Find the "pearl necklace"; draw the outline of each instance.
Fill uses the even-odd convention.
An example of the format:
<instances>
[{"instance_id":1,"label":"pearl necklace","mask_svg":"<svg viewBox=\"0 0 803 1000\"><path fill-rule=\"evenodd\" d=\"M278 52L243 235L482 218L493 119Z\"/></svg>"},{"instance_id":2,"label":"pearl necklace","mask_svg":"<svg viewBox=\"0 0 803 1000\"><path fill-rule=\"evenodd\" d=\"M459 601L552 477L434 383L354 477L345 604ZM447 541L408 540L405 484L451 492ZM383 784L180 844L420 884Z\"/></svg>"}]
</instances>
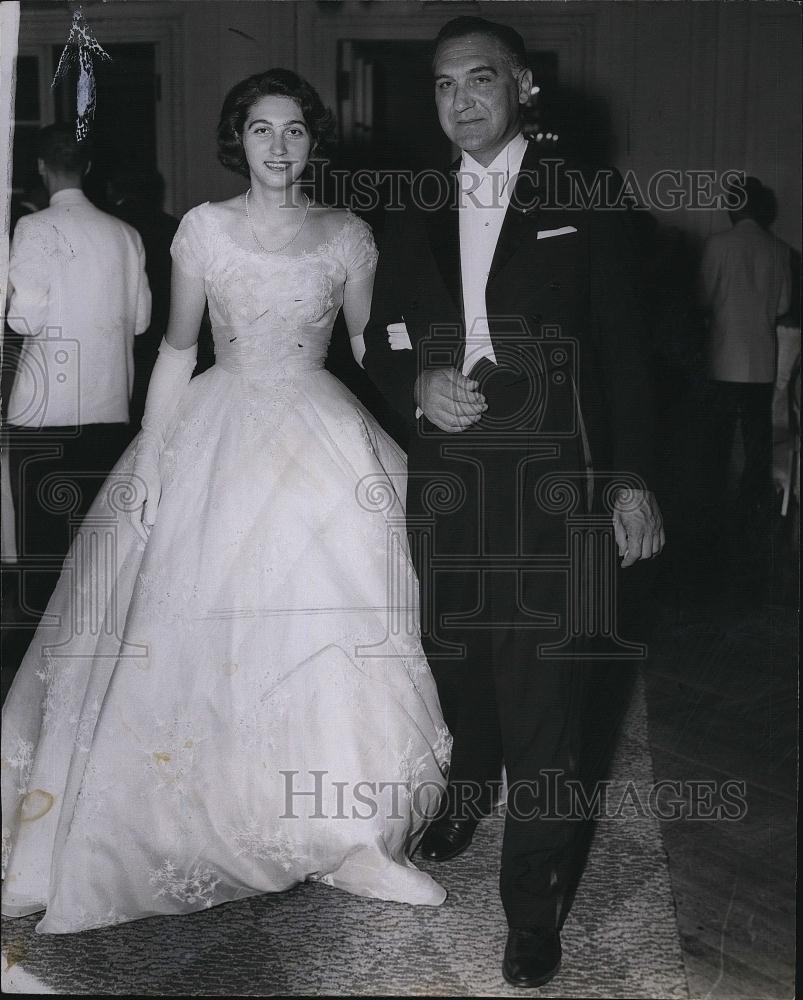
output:
<instances>
[{"instance_id":1,"label":"pearl necklace","mask_svg":"<svg viewBox=\"0 0 803 1000\"><path fill-rule=\"evenodd\" d=\"M254 228L251 218L248 206L248 197L251 189L249 188L245 195L245 210L250 230L254 240L263 252L267 254L274 254L280 252L293 243L300 233L306 221L310 208L311 203L309 197L305 194L307 204L302 221L298 229L290 239L280 246L270 249L266 248L259 239Z\"/></svg>"}]
</instances>

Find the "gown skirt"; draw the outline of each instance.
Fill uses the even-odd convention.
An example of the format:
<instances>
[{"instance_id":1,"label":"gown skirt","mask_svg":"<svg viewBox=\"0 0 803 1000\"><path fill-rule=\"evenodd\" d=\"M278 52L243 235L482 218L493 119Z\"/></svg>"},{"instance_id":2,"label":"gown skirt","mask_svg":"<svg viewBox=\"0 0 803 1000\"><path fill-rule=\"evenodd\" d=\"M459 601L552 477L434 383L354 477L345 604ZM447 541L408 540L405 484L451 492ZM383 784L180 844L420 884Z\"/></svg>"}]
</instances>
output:
<instances>
[{"instance_id":1,"label":"gown skirt","mask_svg":"<svg viewBox=\"0 0 803 1000\"><path fill-rule=\"evenodd\" d=\"M4 915L45 911L36 931L63 934L159 914L185 913L313 879L367 897L437 906L446 892L408 859L443 793L451 743L418 634L416 578L409 557L404 523L405 455L344 386L317 363L275 376L224 361L190 381L172 421L161 457L162 492L156 522L149 534L130 515L135 439L115 466L75 537L52 599L9 693L2 718Z\"/></svg>"}]
</instances>

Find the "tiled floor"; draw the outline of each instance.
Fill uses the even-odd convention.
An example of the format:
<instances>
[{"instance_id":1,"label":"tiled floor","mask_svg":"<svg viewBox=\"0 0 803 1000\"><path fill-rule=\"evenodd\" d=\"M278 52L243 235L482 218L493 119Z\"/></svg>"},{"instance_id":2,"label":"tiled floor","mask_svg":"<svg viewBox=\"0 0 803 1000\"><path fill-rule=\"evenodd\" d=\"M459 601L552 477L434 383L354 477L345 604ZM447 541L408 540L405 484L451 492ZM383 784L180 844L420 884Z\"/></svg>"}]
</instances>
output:
<instances>
[{"instance_id":1,"label":"tiled floor","mask_svg":"<svg viewBox=\"0 0 803 1000\"><path fill-rule=\"evenodd\" d=\"M792 522L777 523L773 537L776 543L768 577L762 585L760 573L739 572L738 562L723 565L723 572L711 575L692 600L677 599L664 605L646 672L651 743L656 779L715 780L737 779L745 782L747 811L739 821L669 821L662 824L677 906L679 930L693 998L785 998L794 996L797 739L797 573Z\"/></svg>"}]
</instances>

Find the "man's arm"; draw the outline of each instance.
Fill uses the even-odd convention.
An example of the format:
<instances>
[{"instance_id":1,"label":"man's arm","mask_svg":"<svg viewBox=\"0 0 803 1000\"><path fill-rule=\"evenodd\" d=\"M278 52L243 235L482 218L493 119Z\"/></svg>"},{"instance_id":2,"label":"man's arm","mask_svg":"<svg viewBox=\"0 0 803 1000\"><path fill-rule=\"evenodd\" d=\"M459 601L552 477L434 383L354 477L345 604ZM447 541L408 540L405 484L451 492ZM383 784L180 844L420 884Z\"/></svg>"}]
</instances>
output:
<instances>
[{"instance_id":1,"label":"man's arm","mask_svg":"<svg viewBox=\"0 0 803 1000\"><path fill-rule=\"evenodd\" d=\"M47 323L50 284L48 265L51 255L48 248L47 231L36 219L23 217L17 222L10 252L8 284L9 290L7 322L16 333L23 335L38 335Z\"/></svg>"},{"instance_id":2,"label":"man's arm","mask_svg":"<svg viewBox=\"0 0 803 1000\"><path fill-rule=\"evenodd\" d=\"M466 429L478 421L486 407L484 398L477 392L478 384L451 367L419 371L419 358L414 344L411 348L392 349L391 338L397 347L402 343L401 329L404 325L402 283L400 277L403 265L404 220L401 213L390 213L386 230L381 246L374 288L371 316L364 334L366 350L363 360L363 367L393 406L412 424L422 413L436 426L449 433L456 433ZM395 325L393 337L388 327Z\"/></svg>"},{"instance_id":3,"label":"man's arm","mask_svg":"<svg viewBox=\"0 0 803 1000\"><path fill-rule=\"evenodd\" d=\"M416 406L413 389L418 375L416 350L391 350L387 325L403 322L402 283L401 279L403 226L403 212L388 212L385 231L379 249L379 257L374 283L370 317L364 331L365 351L362 363L368 374L394 408L409 422L414 422Z\"/></svg>"},{"instance_id":4,"label":"man's arm","mask_svg":"<svg viewBox=\"0 0 803 1000\"><path fill-rule=\"evenodd\" d=\"M649 342L636 282L635 250L618 211L590 212L590 267L591 325L601 363L612 442L613 471L634 474L642 480L644 488L620 492L614 511L614 528L623 567L658 554L665 542L661 512L649 486L654 480L654 442L653 389L648 353Z\"/></svg>"}]
</instances>

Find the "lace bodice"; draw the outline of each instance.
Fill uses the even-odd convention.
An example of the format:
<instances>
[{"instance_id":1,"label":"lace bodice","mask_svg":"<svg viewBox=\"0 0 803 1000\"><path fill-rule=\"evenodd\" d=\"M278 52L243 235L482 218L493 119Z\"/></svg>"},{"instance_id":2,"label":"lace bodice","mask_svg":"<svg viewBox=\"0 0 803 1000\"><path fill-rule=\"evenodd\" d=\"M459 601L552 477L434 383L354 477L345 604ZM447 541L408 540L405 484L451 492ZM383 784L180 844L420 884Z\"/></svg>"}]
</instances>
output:
<instances>
[{"instance_id":1,"label":"lace bodice","mask_svg":"<svg viewBox=\"0 0 803 1000\"><path fill-rule=\"evenodd\" d=\"M369 225L348 211L335 235L314 249L300 254L268 253L239 244L221 224L220 209L208 202L189 211L182 219L171 248L172 257L183 270L204 279L213 331L216 363L234 373L279 379L323 367L335 319L342 304L346 283L370 280L376 267L377 253Z\"/></svg>"}]
</instances>

